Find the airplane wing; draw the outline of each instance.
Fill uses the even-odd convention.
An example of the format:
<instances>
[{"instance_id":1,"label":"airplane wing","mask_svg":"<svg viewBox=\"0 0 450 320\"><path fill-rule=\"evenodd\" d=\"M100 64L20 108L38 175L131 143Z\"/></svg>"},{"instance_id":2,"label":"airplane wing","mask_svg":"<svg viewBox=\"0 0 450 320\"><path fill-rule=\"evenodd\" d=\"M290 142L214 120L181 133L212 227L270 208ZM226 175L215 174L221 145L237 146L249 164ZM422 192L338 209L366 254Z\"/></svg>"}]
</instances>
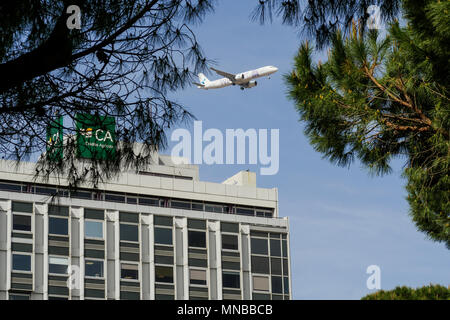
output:
<instances>
[{"instance_id":1,"label":"airplane wing","mask_svg":"<svg viewBox=\"0 0 450 320\"><path fill-rule=\"evenodd\" d=\"M227 78L234 83L236 80L235 75L236 77L236 75L219 70L216 69L211 67L210 69L214 71L218 74Z\"/></svg>"},{"instance_id":2,"label":"airplane wing","mask_svg":"<svg viewBox=\"0 0 450 320\"><path fill-rule=\"evenodd\" d=\"M194 82L193 83L193 84L201 87L205 87L205 85L203 84L198 83Z\"/></svg>"}]
</instances>

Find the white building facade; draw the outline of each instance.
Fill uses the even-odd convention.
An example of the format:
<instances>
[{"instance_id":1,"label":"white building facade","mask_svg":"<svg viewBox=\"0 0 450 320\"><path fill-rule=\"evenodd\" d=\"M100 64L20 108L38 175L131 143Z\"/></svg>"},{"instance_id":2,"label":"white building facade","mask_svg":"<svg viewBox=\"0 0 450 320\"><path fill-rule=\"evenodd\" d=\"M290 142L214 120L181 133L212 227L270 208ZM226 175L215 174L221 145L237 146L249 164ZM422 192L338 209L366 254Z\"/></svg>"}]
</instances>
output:
<instances>
[{"instance_id":1,"label":"white building facade","mask_svg":"<svg viewBox=\"0 0 450 320\"><path fill-rule=\"evenodd\" d=\"M0 160L0 299L31 299L35 300L60 299L177 299L222 299L226 300L277 299L288 299L292 297L291 286L288 218L279 218L277 189L257 188L255 173L241 172L221 183L199 181L198 167L191 165L174 165L168 156L157 155L155 163L144 172L127 172L94 190L85 185L70 194L64 180L52 177L45 183L34 182L34 163L21 163L18 168L16 162Z\"/></svg>"}]
</instances>

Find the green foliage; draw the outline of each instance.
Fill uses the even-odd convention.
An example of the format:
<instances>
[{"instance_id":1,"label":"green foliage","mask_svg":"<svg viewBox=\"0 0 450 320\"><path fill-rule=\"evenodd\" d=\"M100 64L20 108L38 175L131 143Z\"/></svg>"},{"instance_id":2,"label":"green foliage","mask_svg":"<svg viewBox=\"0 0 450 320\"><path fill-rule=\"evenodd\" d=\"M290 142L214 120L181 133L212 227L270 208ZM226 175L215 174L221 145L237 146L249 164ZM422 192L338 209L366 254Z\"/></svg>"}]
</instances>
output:
<instances>
[{"instance_id":1,"label":"green foliage","mask_svg":"<svg viewBox=\"0 0 450 320\"><path fill-rule=\"evenodd\" d=\"M443 286L430 284L430 285L414 289L404 286L401 287L399 286L392 290L387 291L381 290L374 293L365 296L360 300L450 300L450 287L447 288Z\"/></svg>"},{"instance_id":2,"label":"green foliage","mask_svg":"<svg viewBox=\"0 0 450 320\"><path fill-rule=\"evenodd\" d=\"M364 33L358 24L354 23L350 35L346 37L339 31L333 36L327 62L320 64L312 63L312 49L308 42L302 44L296 57L293 72L285 76L290 98L295 102L301 120L306 123L305 132L314 148L326 158L340 166L349 166L356 158L373 174L385 174L391 172L390 161L395 158L406 159L404 174L407 180L408 201L411 209L410 214L418 229L426 233L432 240L444 242L450 249L450 181L449 177L450 151L450 129L449 72L448 68L450 36L447 29L439 24L448 20L446 13L450 8L450 2L428 1L404 1L404 12L409 25L404 29L397 23L392 24L386 37L382 38L375 29Z\"/></svg>"}]
</instances>

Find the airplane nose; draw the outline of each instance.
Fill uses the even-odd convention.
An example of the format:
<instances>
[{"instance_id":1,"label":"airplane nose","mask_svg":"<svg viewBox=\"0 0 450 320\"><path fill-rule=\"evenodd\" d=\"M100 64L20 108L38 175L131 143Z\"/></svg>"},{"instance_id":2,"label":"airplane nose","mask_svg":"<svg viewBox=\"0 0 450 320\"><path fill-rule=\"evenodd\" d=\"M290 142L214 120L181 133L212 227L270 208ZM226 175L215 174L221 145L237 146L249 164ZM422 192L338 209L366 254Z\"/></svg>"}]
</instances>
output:
<instances>
[{"instance_id":1,"label":"airplane nose","mask_svg":"<svg viewBox=\"0 0 450 320\"><path fill-rule=\"evenodd\" d=\"M273 67L273 71L276 72L278 71L278 68L277 67Z\"/></svg>"}]
</instances>

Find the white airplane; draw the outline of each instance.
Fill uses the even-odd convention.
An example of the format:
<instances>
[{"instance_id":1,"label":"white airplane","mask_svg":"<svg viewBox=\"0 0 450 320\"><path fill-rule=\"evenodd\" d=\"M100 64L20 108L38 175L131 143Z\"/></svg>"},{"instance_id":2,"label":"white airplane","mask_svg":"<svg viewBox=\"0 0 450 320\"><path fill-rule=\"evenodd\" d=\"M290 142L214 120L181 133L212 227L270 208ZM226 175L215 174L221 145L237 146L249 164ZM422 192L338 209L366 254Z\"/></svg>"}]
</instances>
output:
<instances>
[{"instance_id":1,"label":"white airplane","mask_svg":"<svg viewBox=\"0 0 450 320\"><path fill-rule=\"evenodd\" d=\"M200 83L193 82L197 87L197 88L206 90L211 89L216 89L226 87L232 85L239 85L242 91L246 88L251 88L257 86L257 81L253 80L253 79L261 77L268 76L278 71L278 68L271 66L267 66L256 69L244 72L243 73L233 74L212 68L211 69L221 76L225 76L223 78L212 81L209 80L203 73L199 73L198 75Z\"/></svg>"}]
</instances>

